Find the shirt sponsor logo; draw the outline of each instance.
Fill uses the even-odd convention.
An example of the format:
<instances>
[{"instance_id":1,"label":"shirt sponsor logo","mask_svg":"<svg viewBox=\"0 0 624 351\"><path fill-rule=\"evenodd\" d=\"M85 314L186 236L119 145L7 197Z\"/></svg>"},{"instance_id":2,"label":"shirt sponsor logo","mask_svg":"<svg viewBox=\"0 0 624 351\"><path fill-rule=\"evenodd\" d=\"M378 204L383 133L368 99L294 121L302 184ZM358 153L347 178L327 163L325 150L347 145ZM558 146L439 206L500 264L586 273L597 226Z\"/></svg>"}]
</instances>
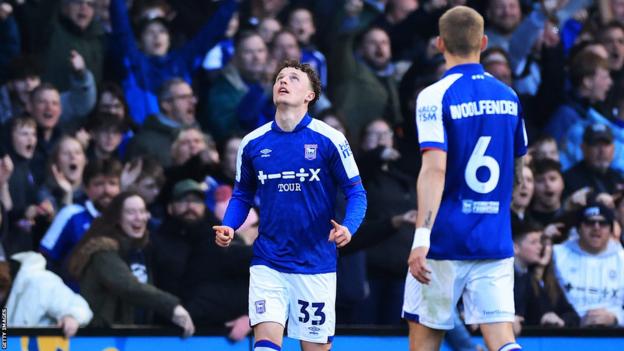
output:
<instances>
[{"instance_id":1,"label":"shirt sponsor logo","mask_svg":"<svg viewBox=\"0 0 624 351\"><path fill-rule=\"evenodd\" d=\"M270 157L270 153L273 151L270 149L266 148L260 151L262 159L263 158Z\"/></svg>"},{"instance_id":2,"label":"shirt sponsor logo","mask_svg":"<svg viewBox=\"0 0 624 351\"><path fill-rule=\"evenodd\" d=\"M255 303L256 313L261 314L265 313L266 311L265 304L265 300L257 300L259 301L255 301Z\"/></svg>"},{"instance_id":3,"label":"shirt sponsor logo","mask_svg":"<svg viewBox=\"0 0 624 351\"><path fill-rule=\"evenodd\" d=\"M343 143L339 144L340 151L342 155L342 157L346 159L352 155L352 152L349 144L347 140L346 139Z\"/></svg>"},{"instance_id":4,"label":"shirt sponsor logo","mask_svg":"<svg viewBox=\"0 0 624 351\"><path fill-rule=\"evenodd\" d=\"M462 205L462 212L465 214L498 214L500 209L500 203L497 201L483 201L463 200Z\"/></svg>"},{"instance_id":5,"label":"shirt sponsor logo","mask_svg":"<svg viewBox=\"0 0 624 351\"><path fill-rule=\"evenodd\" d=\"M477 116L488 115L507 115L518 116L518 105L515 101L507 100L481 100L479 101L473 101L450 106L451 118L455 120L458 119Z\"/></svg>"},{"instance_id":6,"label":"shirt sponsor logo","mask_svg":"<svg viewBox=\"0 0 624 351\"><path fill-rule=\"evenodd\" d=\"M275 173L265 174L263 170L258 171L258 175L257 178L263 186L268 180L281 179L287 179L285 180L293 179L293 180L297 179L301 182L306 182L306 178L308 182L316 181L320 181L319 175L321 170L320 168L312 169L308 169L308 173L304 168L300 168L298 172L294 171L284 171Z\"/></svg>"},{"instance_id":7,"label":"shirt sponsor logo","mask_svg":"<svg viewBox=\"0 0 624 351\"><path fill-rule=\"evenodd\" d=\"M312 160L316 159L318 146L317 144L305 144L304 147L304 155L306 160Z\"/></svg>"},{"instance_id":8,"label":"shirt sponsor logo","mask_svg":"<svg viewBox=\"0 0 624 351\"><path fill-rule=\"evenodd\" d=\"M437 116L437 111L438 107L434 105L430 105L426 106L418 107L417 112L418 120L422 122L432 121L436 120Z\"/></svg>"}]
</instances>

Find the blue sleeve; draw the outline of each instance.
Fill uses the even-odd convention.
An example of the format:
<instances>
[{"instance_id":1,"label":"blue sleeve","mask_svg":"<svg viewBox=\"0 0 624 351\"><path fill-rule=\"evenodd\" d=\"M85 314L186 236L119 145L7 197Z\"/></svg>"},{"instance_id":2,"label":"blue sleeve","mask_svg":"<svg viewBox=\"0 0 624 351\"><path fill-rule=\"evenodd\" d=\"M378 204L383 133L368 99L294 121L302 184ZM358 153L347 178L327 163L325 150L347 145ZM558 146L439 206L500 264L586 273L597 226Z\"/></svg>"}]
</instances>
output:
<instances>
[{"instance_id":1,"label":"blue sleeve","mask_svg":"<svg viewBox=\"0 0 624 351\"><path fill-rule=\"evenodd\" d=\"M71 235L71 217L64 225L58 234L56 233L54 228L50 228L42 240L40 246L40 251L51 261L55 263L62 259L66 255L67 240ZM52 241L49 239L56 239ZM47 237L49 240L46 240Z\"/></svg>"},{"instance_id":2,"label":"blue sleeve","mask_svg":"<svg viewBox=\"0 0 624 351\"><path fill-rule=\"evenodd\" d=\"M19 54L20 48L20 33L13 15L7 17L4 21L0 21L0 44L0 62L0 83L6 79L8 74L7 70L5 69L10 61Z\"/></svg>"},{"instance_id":3,"label":"blue sleeve","mask_svg":"<svg viewBox=\"0 0 624 351\"><path fill-rule=\"evenodd\" d=\"M354 235L362 222L366 212L367 204L366 193L363 186L355 160L346 138L342 142L333 145L330 158L330 168L334 177L341 189L346 199L346 208L345 217L342 224L349 229L352 235Z\"/></svg>"},{"instance_id":4,"label":"blue sleeve","mask_svg":"<svg viewBox=\"0 0 624 351\"><path fill-rule=\"evenodd\" d=\"M521 157L527 153L528 139L526 131L525 124L523 117L522 109L518 101L519 111L518 120L518 124L516 128L514 140L514 157Z\"/></svg>"},{"instance_id":5,"label":"blue sleeve","mask_svg":"<svg viewBox=\"0 0 624 351\"><path fill-rule=\"evenodd\" d=\"M244 152L246 146L242 141L237 159L236 181L232 197L229 203L224 216L223 224L232 228L237 229L243 224L247 217L250 209L253 205L254 196L256 191L256 183L253 168L251 161Z\"/></svg>"},{"instance_id":6,"label":"blue sleeve","mask_svg":"<svg viewBox=\"0 0 624 351\"><path fill-rule=\"evenodd\" d=\"M128 10L125 3L125 0L111 0L110 5L110 15L112 31L112 37L114 45L111 46L112 57L116 60L116 64L123 65L123 60L127 57L132 61L136 60L138 56L142 55L138 48L134 38L134 34L128 17Z\"/></svg>"},{"instance_id":7,"label":"blue sleeve","mask_svg":"<svg viewBox=\"0 0 624 351\"><path fill-rule=\"evenodd\" d=\"M536 4L533 11L528 15L514 31L510 40L509 47L509 53L512 69L515 72L518 66L529 53L532 49L534 44L543 30L546 16L541 9L538 4Z\"/></svg>"},{"instance_id":8,"label":"blue sleeve","mask_svg":"<svg viewBox=\"0 0 624 351\"><path fill-rule=\"evenodd\" d=\"M238 2L233 0L226 0L213 15L211 18L194 37L183 46L178 53L188 64L190 69L194 70L200 67L207 52L219 42L223 38L229 22L233 15L238 10Z\"/></svg>"}]
</instances>

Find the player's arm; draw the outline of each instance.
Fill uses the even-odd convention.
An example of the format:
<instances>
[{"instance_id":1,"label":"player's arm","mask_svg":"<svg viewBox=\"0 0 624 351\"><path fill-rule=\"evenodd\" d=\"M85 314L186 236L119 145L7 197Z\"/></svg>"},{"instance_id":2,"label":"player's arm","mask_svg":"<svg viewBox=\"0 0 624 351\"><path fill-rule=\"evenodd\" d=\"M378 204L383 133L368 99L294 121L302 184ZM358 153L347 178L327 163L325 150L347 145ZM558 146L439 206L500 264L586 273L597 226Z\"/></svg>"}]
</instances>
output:
<instances>
[{"instance_id":1,"label":"player's arm","mask_svg":"<svg viewBox=\"0 0 624 351\"><path fill-rule=\"evenodd\" d=\"M431 149L424 152L422 156L422 164L417 183L418 205L418 212L416 222L416 228L413 246L408 261L410 272L419 282L426 284L429 282L429 270L426 264L426 257L429 247L430 233L439 209L445 183L446 163L447 156L445 151L437 149Z\"/></svg>"},{"instance_id":2,"label":"player's arm","mask_svg":"<svg viewBox=\"0 0 624 351\"><path fill-rule=\"evenodd\" d=\"M253 200L256 190L256 182L252 164L244 151L246 144L243 139L237 157L237 163L236 180L234 190L225 213L222 225L212 227L216 234L216 244L223 247L228 247L233 238L235 229L238 229L245 221L253 204Z\"/></svg>"}]
</instances>

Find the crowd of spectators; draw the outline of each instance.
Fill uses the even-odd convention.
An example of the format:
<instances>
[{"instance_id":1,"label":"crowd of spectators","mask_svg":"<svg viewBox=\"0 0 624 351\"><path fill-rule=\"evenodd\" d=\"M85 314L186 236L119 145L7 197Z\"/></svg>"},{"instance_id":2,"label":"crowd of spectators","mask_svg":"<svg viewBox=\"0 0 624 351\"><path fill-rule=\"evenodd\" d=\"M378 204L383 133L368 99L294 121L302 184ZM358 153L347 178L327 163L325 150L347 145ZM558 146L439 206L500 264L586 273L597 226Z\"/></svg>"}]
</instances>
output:
<instances>
[{"instance_id":1,"label":"crowd of spectators","mask_svg":"<svg viewBox=\"0 0 624 351\"><path fill-rule=\"evenodd\" d=\"M399 325L404 276L415 221L416 185L420 158L414 119L416 95L444 74L444 59L436 50L437 20L448 7L467 4L484 15L489 43L481 58L485 69L519 94L530 143L530 156L523 173L524 181L513 193L512 215L516 260L516 332L524 326L624 326L624 252L621 239L624 211L624 0L220 0L0 0L0 236L5 253L0 264L0 297L9 310L8 326L61 325L66 335L73 335L79 326L110 326L122 324L178 324L190 336L196 327L229 327L231 338L240 339L250 331L246 314L248 269L262 204L256 203L230 249L217 248L211 226L221 222L234 184L238 146L244 134L272 120L275 111L270 93L274 71L281 61L292 58L310 64L321 77L322 93L310 114L345 133L352 144L370 204L364 224L350 245L341 250L338 271L338 323Z\"/></svg>"}]
</instances>

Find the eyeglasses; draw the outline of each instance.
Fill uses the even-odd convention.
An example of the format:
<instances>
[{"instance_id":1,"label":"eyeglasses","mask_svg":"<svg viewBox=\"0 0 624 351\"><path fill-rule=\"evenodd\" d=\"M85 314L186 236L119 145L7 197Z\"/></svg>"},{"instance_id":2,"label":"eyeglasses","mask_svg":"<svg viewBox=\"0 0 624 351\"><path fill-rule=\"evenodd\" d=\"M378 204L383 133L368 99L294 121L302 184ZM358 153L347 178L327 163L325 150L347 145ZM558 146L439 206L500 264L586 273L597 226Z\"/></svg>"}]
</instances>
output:
<instances>
[{"instance_id":1,"label":"eyeglasses","mask_svg":"<svg viewBox=\"0 0 624 351\"><path fill-rule=\"evenodd\" d=\"M597 225L604 228L605 227L609 226L610 224L607 220L603 219L585 219L587 220L583 220L583 224L584 224L587 226L593 227Z\"/></svg>"}]
</instances>

